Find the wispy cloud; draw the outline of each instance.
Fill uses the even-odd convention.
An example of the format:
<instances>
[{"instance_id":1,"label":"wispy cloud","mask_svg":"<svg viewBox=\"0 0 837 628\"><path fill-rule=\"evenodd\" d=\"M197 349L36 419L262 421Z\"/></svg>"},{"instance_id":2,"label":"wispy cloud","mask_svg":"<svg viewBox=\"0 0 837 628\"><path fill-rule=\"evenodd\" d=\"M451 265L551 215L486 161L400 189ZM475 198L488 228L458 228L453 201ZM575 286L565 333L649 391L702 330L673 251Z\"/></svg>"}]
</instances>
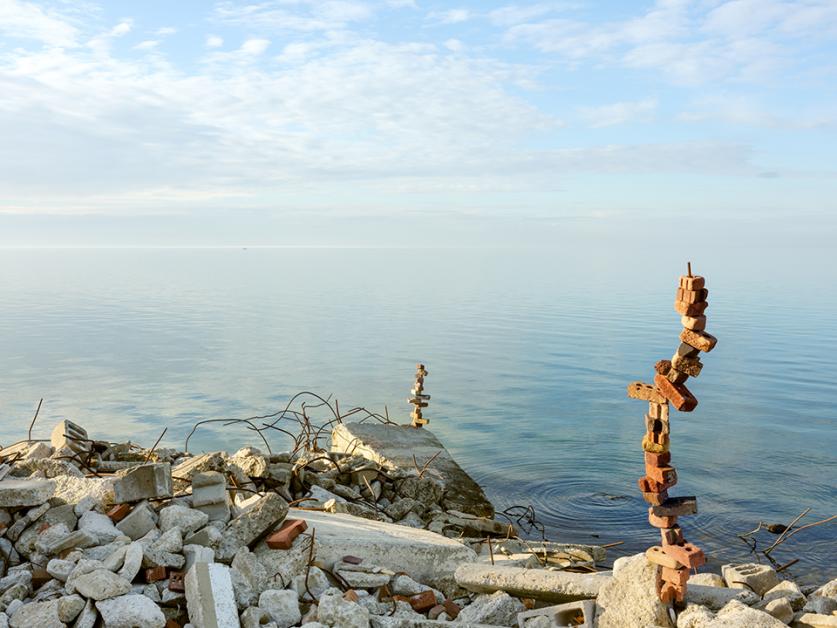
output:
<instances>
[{"instance_id":1,"label":"wispy cloud","mask_svg":"<svg viewBox=\"0 0 837 628\"><path fill-rule=\"evenodd\" d=\"M471 12L467 9L461 8L456 8L443 11L435 11L428 14L428 20L442 24L456 24L468 21L472 16Z\"/></svg>"},{"instance_id":2,"label":"wispy cloud","mask_svg":"<svg viewBox=\"0 0 837 628\"><path fill-rule=\"evenodd\" d=\"M78 30L60 15L46 10L34 4L17 0L0 0L0 34L15 39L32 39L51 46L73 46L77 44Z\"/></svg>"},{"instance_id":3,"label":"wispy cloud","mask_svg":"<svg viewBox=\"0 0 837 628\"><path fill-rule=\"evenodd\" d=\"M620 102L604 105L580 108L580 115L591 127L598 128L611 126L639 120L648 121L656 110L658 103L656 98L644 99L646 100Z\"/></svg>"}]
</instances>

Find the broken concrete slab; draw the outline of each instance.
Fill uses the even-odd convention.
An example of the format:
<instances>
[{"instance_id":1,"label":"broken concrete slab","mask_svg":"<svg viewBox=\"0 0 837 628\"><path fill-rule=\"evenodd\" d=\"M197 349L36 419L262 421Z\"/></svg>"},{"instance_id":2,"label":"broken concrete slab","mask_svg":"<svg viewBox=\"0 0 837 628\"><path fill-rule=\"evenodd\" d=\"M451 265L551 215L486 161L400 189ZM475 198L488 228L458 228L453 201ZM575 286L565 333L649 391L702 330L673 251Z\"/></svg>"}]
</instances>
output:
<instances>
[{"instance_id":1,"label":"broken concrete slab","mask_svg":"<svg viewBox=\"0 0 837 628\"><path fill-rule=\"evenodd\" d=\"M269 493L262 497L249 509L230 522L224 532L222 540L216 552L217 561L230 562L241 546L248 546L263 536L284 520L288 512L288 503L276 493Z\"/></svg>"},{"instance_id":2,"label":"broken concrete slab","mask_svg":"<svg viewBox=\"0 0 837 628\"><path fill-rule=\"evenodd\" d=\"M218 563L196 563L187 573L185 579L185 593L190 621L195 628L238 628L240 624L237 609L229 568Z\"/></svg>"},{"instance_id":3,"label":"broken concrete slab","mask_svg":"<svg viewBox=\"0 0 837 628\"><path fill-rule=\"evenodd\" d=\"M172 496L172 476L170 463L151 463L135 467L114 483L115 503L137 502L146 499L160 499Z\"/></svg>"},{"instance_id":4,"label":"broken concrete slab","mask_svg":"<svg viewBox=\"0 0 837 628\"><path fill-rule=\"evenodd\" d=\"M409 469L415 467L414 456L420 468L430 463L424 475L440 481L445 490L445 500L449 508L484 517L493 518L494 509L481 488L456 462L434 434L426 428L418 429L408 426L403 426L367 423L344 424L337 425L332 434L332 451L361 455L372 460L385 467Z\"/></svg>"},{"instance_id":5,"label":"broken concrete slab","mask_svg":"<svg viewBox=\"0 0 837 628\"><path fill-rule=\"evenodd\" d=\"M166 619L161 609L149 598L143 595L129 594L97 602L96 606L102 617L105 626L117 628L163 628L166 624Z\"/></svg>"},{"instance_id":6,"label":"broken concrete slab","mask_svg":"<svg viewBox=\"0 0 837 628\"><path fill-rule=\"evenodd\" d=\"M596 606L594 600L580 600L578 601L521 612L517 615L518 628L524 628L528 620L538 617L544 617L548 620L547 626L572 626L580 628L593 628Z\"/></svg>"},{"instance_id":7,"label":"broken concrete slab","mask_svg":"<svg viewBox=\"0 0 837 628\"><path fill-rule=\"evenodd\" d=\"M493 566L482 563L465 563L455 569L455 583L471 592L490 593L501 590L519 597L527 597L550 602L566 602L597 597L601 588L612 580L612 575L588 574L514 567Z\"/></svg>"},{"instance_id":8,"label":"broken concrete slab","mask_svg":"<svg viewBox=\"0 0 837 628\"><path fill-rule=\"evenodd\" d=\"M15 479L7 478L0 481L0 506L5 508L12 507L37 506L42 504L53 495L55 484L54 480L40 479Z\"/></svg>"},{"instance_id":9,"label":"broken concrete slab","mask_svg":"<svg viewBox=\"0 0 837 628\"><path fill-rule=\"evenodd\" d=\"M353 555L396 572L406 572L416 579L449 593L455 589L454 571L459 564L476 560L476 554L469 548L456 541L428 531L366 519L345 514L332 514L291 509L291 517L306 520L309 531L316 530L316 543L315 548L317 559L331 566L347 555Z\"/></svg>"},{"instance_id":10,"label":"broken concrete slab","mask_svg":"<svg viewBox=\"0 0 837 628\"><path fill-rule=\"evenodd\" d=\"M147 502L141 502L135 506L131 512L116 524L116 528L131 539L135 541L144 536L156 526L156 515Z\"/></svg>"}]
</instances>

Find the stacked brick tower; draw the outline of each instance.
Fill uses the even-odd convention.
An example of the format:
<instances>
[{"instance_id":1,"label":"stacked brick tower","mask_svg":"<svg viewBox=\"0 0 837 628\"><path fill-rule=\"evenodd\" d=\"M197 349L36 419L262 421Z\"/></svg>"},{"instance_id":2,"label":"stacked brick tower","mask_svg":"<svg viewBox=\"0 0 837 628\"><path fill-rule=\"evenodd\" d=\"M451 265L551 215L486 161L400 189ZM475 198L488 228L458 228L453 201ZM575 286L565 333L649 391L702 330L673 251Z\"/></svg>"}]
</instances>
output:
<instances>
[{"instance_id":1,"label":"stacked brick tower","mask_svg":"<svg viewBox=\"0 0 837 628\"><path fill-rule=\"evenodd\" d=\"M669 413L670 407L682 412L691 412L699 403L685 385L689 377L697 377L703 367L698 353L711 351L716 345L716 338L705 332L708 291L703 277L692 275L690 263L687 275L680 277L674 308L681 316L682 331L680 335L680 344L670 360L660 360L655 365L654 385L634 381L628 387L628 397L644 400L649 403L649 412L645 417L646 433L642 442L646 474L638 480L639 488L649 506L649 523L661 532L661 545L652 547L646 553L648 560L658 566L657 589L661 600L666 603L684 604L689 571L705 564L705 556L701 550L685 540L678 522L678 517L697 513L696 497L670 497L667 491L677 483L677 473L671 462Z\"/></svg>"},{"instance_id":2,"label":"stacked brick tower","mask_svg":"<svg viewBox=\"0 0 837 628\"><path fill-rule=\"evenodd\" d=\"M414 387L411 391L411 396L407 401L415 407L411 414L412 422L412 426L418 428L429 423L429 419L423 418L422 413L422 408L426 408L430 399L430 395L424 394L424 378L429 374L423 364L418 364L416 374Z\"/></svg>"}]
</instances>

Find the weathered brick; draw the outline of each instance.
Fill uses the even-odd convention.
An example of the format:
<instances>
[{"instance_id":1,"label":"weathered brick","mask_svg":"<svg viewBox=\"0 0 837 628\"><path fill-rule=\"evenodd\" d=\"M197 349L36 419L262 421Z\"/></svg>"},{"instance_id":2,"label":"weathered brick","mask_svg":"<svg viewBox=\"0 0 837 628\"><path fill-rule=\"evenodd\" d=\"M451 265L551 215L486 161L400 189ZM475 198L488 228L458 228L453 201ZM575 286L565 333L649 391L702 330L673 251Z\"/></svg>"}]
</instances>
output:
<instances>
[{"instance_id":1,"label":"weathered brick","mask_svg":"<svg viewBox=\"0 0 837 628\"><path fill-rule=\"evenodd\" d=\"M677 524L678 516L661 516L654 513L654 506L649 507L649 524L654 527L659 528L670 528Z\"/></svg>"},{"instance_id":2,"label":"weathered brick","mask_svg":"<svg viewBox=\"0 0 837 628\"><path fill-rule=\"evenodd\" d=\"M674 308L676 312L684 316L692 317L701 316L708 306L708 302L704 301L696 303L688 303L681 301L674 301Z\"/></svg>"},{"instance_id":3,"label":"weathered brick","mask_svg":"<svg viewBox=\"0 0 837 628\"><path fill-rule=\"evenodd\" d=\"M421 613L428 611L436 605L436 600L435 595L431 589L409 597L409 602L414 611Z\"/></svg>"},{"instance_id":4,"label":"weathered brick","mask_svg":"<svg viewBox=\"0 0 837 628\"><path fill-rule=\"evenodd\" d=\"M653 386L649 384L637 381L630 383L627 387L627 392L629 397L657 403L666 403L666 398Z\"/></svg>"},{"instance_id":5,"label":"weathered brick","mask_svg":"<svg viewBox=\"0 0 837 628\"><path fill-rule=\"evenodd\" d=\"M645 415L645 419L646 431L649 433L655 433L668 435L670 431L670 425L668 420L658 419L653 418L648 415Z\"/></svg>"},{"instance_id":6,"label":"weathered brick","mask_svg":"<svg viewBox=\"0 0 837 628\"><path fill-rule=\"evenodd\" d=\"M666 554L661 546L652 546L646 550L645 554L648 561L661 567L676 568L680 566L680 563L674 558Z\"/></svg>"},{"instance_id":7,"label":"weathered brick","mask_svg":"<svg viewBox=\"0 0 837 628\"><path fill-rule=\"evenodd\" d=\"M666 435L659 435L663 438L663 442L655 443L651 435L646 433L642 441L642 447L645 452L650 453L655 453L660 454L669 452L669 443Z\"/></svg>"},{"instance_id":8,"label":"weathered brick","mask_svg":"<svg viewBox=\"0 0 837 628\"><path fill-rule=\"evenodd\" d=\"M653 506L658 505L662 503L669 498L667 491L664 491L659 493L655 492L649 492L643 493L643 498L645 501Z\"/></svg>"},{"instance_id":9,"label":"weathered brick","mask_svg":"<svg viewBox=\"0 0 837 628\"><path fill-rule=\"evenodd\" d=\"M697 377L701 372L703 365L699 358L700 357L682 357L676 354L675 354L672 359L673 368L692 377Z\"/></svg>"},{"instance_id":10,"label":"weathered brick","mask_svg":"<svg viewBox=\"0 0 837 628\"><path fill-rule=\"evenodd\" d=\"M670 466L665 466L661 467L653 465L646 465L646 474L648 477L661 484L675 485L677 478L677 474L675 468Z\"/></svg>"},{"instance_id":11,"label":"weathered brick","mask_svg":"<svg viewBox=\"0 0 837 628\"><path fill-rule=\"evenodd\" d=\"M663 545L678 545L684 543L684 539L682 530L678 524L669 528L664 528L660 529L662 542Z\"/></svg>"},{"instance_id":12,"label":"weathered brick","mask_svg":"<svg viewBox=\"0 0 837 628\"><path fill-rule=\"evenodd\" d=\"M131 506L128 504L118 504L109 509L106 514L110 518L112 522L117 523L124 519L131 511Z\"/></svg>"},{"instance_id":13,"label":"weathered brick","mask_svg":"<svg viewBox=\"0 0 837 628\"><path fill-rule=\"evenodd\" d=\"M697 514L697 508L696 497L692 496L682 496L678 497L670 498L667 502L659 506L654 506L652 510L655 515L668 517L675 516L683 516Z\"/></svg>"},{"instance_id":14,"label":"weathered brick","mask_svg":"<svg viewBox=\"0 0 837 628\"><path fill-rule=\"evenodd\" d=\"M704 288L699 290L685 290L681 288L676 291L676 300L691 304L706 301L708 294L708 290Z\"/></svg>"},{"instance_id":15,"label":"weathered brick","mask_svg":"<svg viewBox=\"0 0 837 628\"><path fill-rule=\"evenodd\" d=\"M702 566L706 561L705 556L702 551L691 543L687 542L681 545L671 545L663 546L663 551L669 556L675 559L679 563L685 567L691 569Z\"/></svg>"},{"instance_id":16,"label":"weathered brick","mask_svg":"<svg viewBox=\"0 0 837 628\"><path fill-rule=\"evenodd\" d=\"M667 466L671 460L671 456L670 452L660 453L644 452L644 460L646 465L661 466Z\"/></svg>"},{"instance_id":17,"label":"weathered brick","mask_svg":"<svg viewBox=\"0 0 837 628\"><path fill-rule=\"evenodd\" d=\"M667 402L665 403L661 403L649 402L649 410L648 414L654 418L658 419L667 420L669 419L669 410Z\"/></svg>"},{"instance_id":18,"label":"weathered brick","mask_svg":"<svg viewBox=\"0 0 837 628\"><path fill-rule=\"evenodd\" d=\"M707 321L706 316L700 316L681 316L681 325L685 328L694 331L704 331Z\"/></svg>"},{"instance_id":19,"label":"weathered brick","mask_svg":"<svg viewBox=\"0 0 837 628\"><path fill-rule=\"evenodd\" d=\"M689 569L681 566L676 568L663 567L661 570L661 577L664 582L669 582L678 586L681 587L685 585L689 577Z\"/></svg>"},{"instance_id":20,"label":"weathered brick","mask_svg":"<svg viewBox=\"0 0 837 628\"><path fill-rule=\"evenodd\" d=\"M689 376L685 373L674 368L671 368L666 375L667 380L674 384L682 384L687 381Z\"/></svg>"},{"instance_id":21,"label":"weathered brick","mask_svg":"<svg viewBox=\"0 0 837 628\"><path fill-rule=\"evenodd\" d=\"M704 277L695 275L686 275L684 276L680 276L679 287L686 290L699 290L705 288L705 281Z\"/></svg>"},{"instance_id":22,"label":"weathered brick","mask_svg":"<svg viewBox=\"0 0 837 628\"><path fill-rule=\"evenodd\" d=\"M675 384L669 381L664 377L659 374L655 376L655 384L659 390L677 410L684 412L689 412L695 409L698 404L697 400L683 384Z\"/></svg>"},{"instance_id":23,"label":"weathered brick","mask_svg":"<svg viewBox=\"0 0 837 628\"><path fill-rule=\"evenodd\" d=\"M287 519L280 527L266 538L266 544L270 549L287 550L291 548L295 539L307 529L307 524L304 520L298 519Z\"/></svg>"},{"instance_id":24,"label":"weathered brick","mask_svg":"<svg viewBox=\"0 0 837 628\"><path fill-rule=\"evenodd\" d=\"M700 351L709 352L717 345L717 338L703 331L697 331L687 328L682 331L680 335L680 340Z\"/></svg>"}]
</instances>

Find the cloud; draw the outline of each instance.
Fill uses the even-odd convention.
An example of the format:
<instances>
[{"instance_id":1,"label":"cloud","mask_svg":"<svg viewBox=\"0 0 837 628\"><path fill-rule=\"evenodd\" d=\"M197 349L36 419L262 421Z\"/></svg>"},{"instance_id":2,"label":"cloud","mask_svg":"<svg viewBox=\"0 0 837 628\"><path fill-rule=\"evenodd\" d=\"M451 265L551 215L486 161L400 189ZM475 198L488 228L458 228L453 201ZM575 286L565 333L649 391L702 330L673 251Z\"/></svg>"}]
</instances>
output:
<instances>
[{"instance_id":1,"label":"cloud","mask_svg":"<svg viewBox=\"0 0 837 628\"><path fill-rule=\"evenodd\" d=\"M132 30L133 26L132 20L123 20L111 29L109 34L113 37L121 37L127 34Z\"/></svg>"},{"instance_id":2,"label":"cloud","mask_svg":"<svg viewBox=\"0 0 837 628\"><path fill-rule=\"evenodd\" d=\"M295 31L308 32L344 29L352 23L366 20L374 14L371 8L367 3L344 0L269 0L261 3L243 5L227 1L218 3L213 11L213 18L216 22L232 25L245 26L249 29L268 32L283 31Z\"/></svg>"},{"instance_id":3,"label":"cloud","mask_svg":"<svg viewBox=\"0 0 837 628\"><path fill-rule=\"evenodd\" d=\"M639 101L627 101L592 107L580 107L580 116L593 128L601 128L638 120L648 121L656 110L658 103L656 97Z\"/></svg>"},{"instance_id":4,"label":"cloud","mask_svg":"<svg viewBox=\"0 0 837 628\"><path fill-rule=\"evenodd\" d=\"M169 36L173 34L177 33L177 28L171 27L161 27L154 33L157 35L163 37Z\"/></svg>"},{"instance_id":5,"label":"cloud","mask_svg":"<svg viewBox=\"0 0 837 628\"><path fill-rule=\"evenodd\" d=\"M488 18L491 23L497 26L511 26L528 22L534 19L557 11L566 10L577 5L569 5L565 3L538 3L531 5L508 5L492 10L488 13Z\"/></svg>"},{"instance_id":6,"label":"cloud","mask_svg":"<svg viewBox=\"0 0 837 628\"><path fill-rule=\"evenodd\" d=\"M215 35L208 35L206 39L206 46L209 48L218 48L224 45L224 40L222 37Z\"/></svg>"},{"instance_id":7,"label":"cloud","mask_svg":"<svg viewBox=\"0 0 837 628\"><path fill-rule=\"evenodd\" d=\"M802 3L767 0L734 0L701 4L680 0L657 0L653 7L638 16L618 21L602 22L580 19L572 16L552 17L513 24L504 33L506 43L529 46L574 64L589 60L603 67L625 67L658 71L677 84L694 85L721 80L756 82L767 80L790 65L805 65L805 55L810 47L837 34L837 4L829 0L812 0Z\"/></svg>"},{"instance_id":8,"label":"cloud","mask_svg":"<svg viewBox=\"0 0 837 628\"><path fill-rule=\"evenodd\" d=\"M151 50L157 47L160 42L156 40L145 40L133 47L138 50Z\"/></svg>"},{"instance_id":9,"label":"cloud","mask_svg":"<svg viewBox=\"0 0 837 628\"><path fill-rule=\"evenodd\" d=\"M472 18L472 13L467 9L460 8L437 12L432 12L427 15L429 20L442 24L456 24L465 22Z\"/></svg>"},{"instance_id":10,"label":"cloud","mask_svg":"<svg viewBox=\"0 0 837 628\"><path fill-rule=\"evenodd\" d=\"M0 34L17 39L28 39L35 40L50 46L60 46L69 47L77 45L78 30L60 15L45 10L31 3L14 0L0 0Z\"/></svg>"},{"instance_id":11,"label":"cloud","mask_svg":"<svg viewBox=\"0 0 837 628\"><path fill-rule=\"evenodd\" d=\"M264 39L249 39L244 42L240 48L241 52L247 55L257 56L262 54L266 51L270 44L270 40Z\"/></svg>"}]
</instances>

